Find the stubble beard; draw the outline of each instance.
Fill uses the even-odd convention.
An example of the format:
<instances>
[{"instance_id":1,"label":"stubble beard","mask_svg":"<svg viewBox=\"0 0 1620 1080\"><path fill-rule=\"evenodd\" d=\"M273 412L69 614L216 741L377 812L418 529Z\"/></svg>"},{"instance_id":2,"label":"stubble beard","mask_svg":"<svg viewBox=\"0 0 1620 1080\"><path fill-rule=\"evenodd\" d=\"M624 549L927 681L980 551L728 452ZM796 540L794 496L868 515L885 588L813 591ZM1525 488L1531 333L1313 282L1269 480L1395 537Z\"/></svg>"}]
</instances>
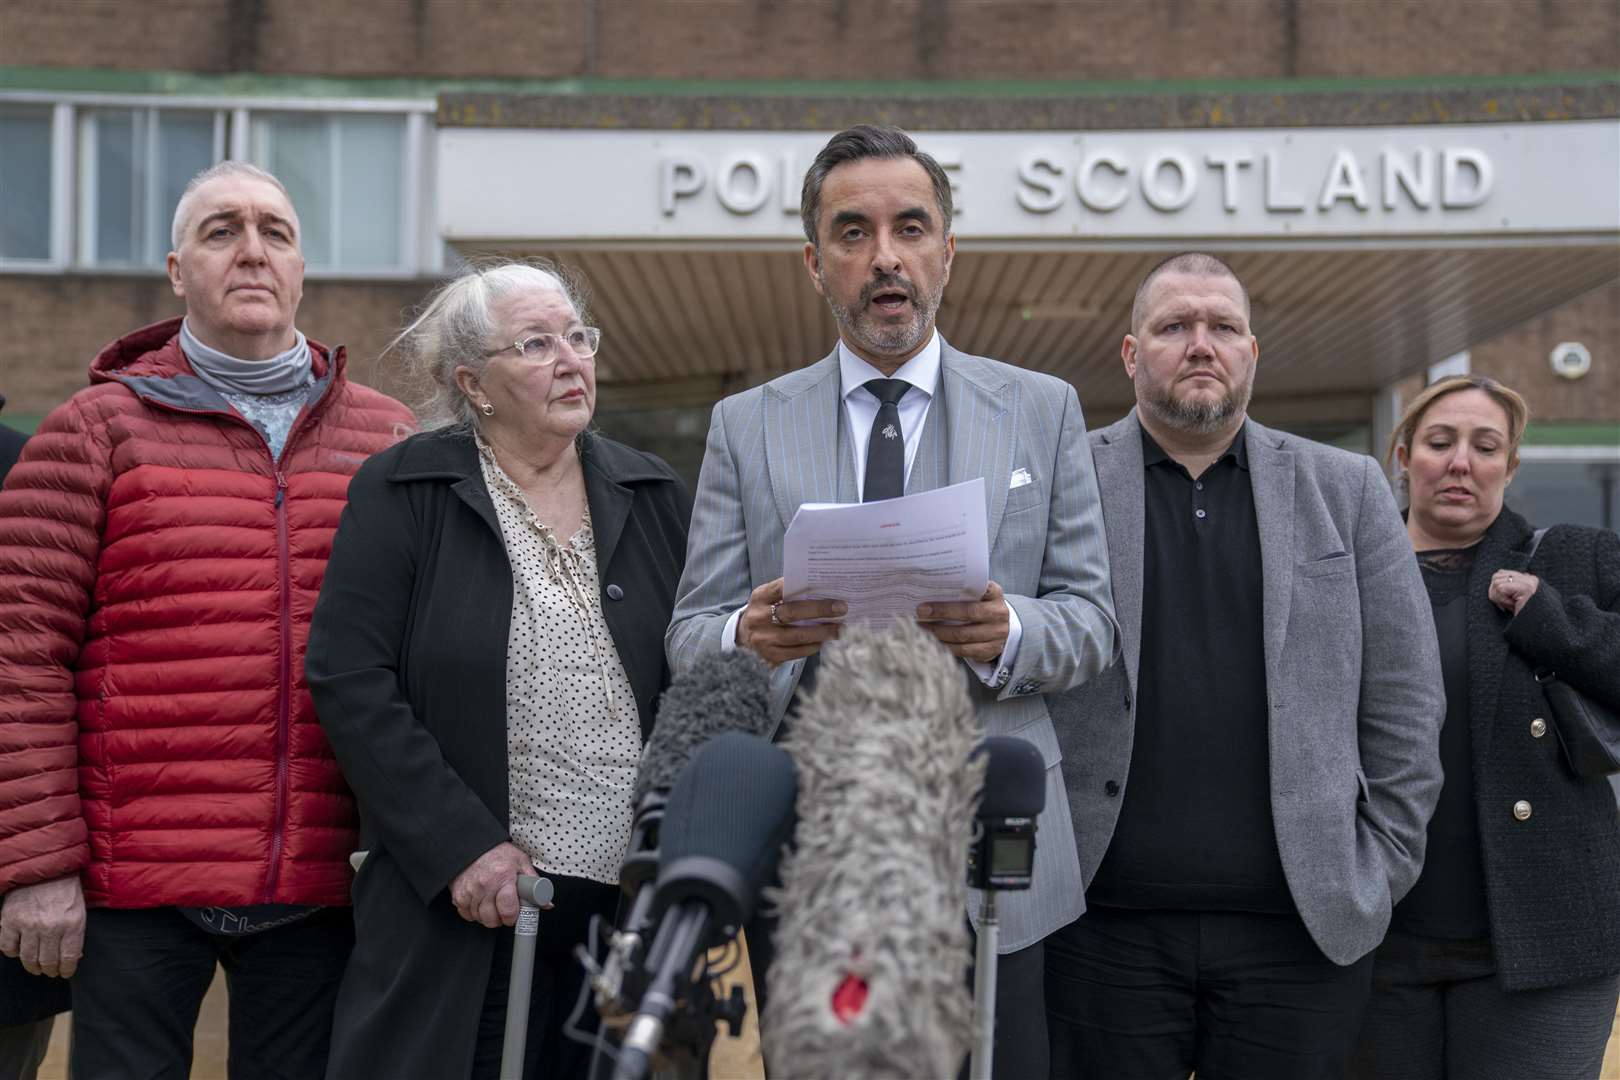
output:
<instances>
[{"instance_id":1,"label":"stubble beard","mask_svg":"<svg viewBox=\"0 0 1620 1080\"><path fill-rule=\"evenodd\" d=\"M1187 400L1174 397L1173 384L1162 386L1147 386L1139 399L1141 406L1159 422L1175 430L1196 435L1210 435L1225 431L1235 418L1245 413L1252 396L1253 378L1252 374L1240 384L1230 388L1214 401L1204 398Z\"/></svg>"},{"instance_id":2,"label":"stubble beard","mask_svg":"<svg viewBox=\"0 0 1620 1080\"><path fill-rule=\"evenodd\" d=\"M915 353L924 343L933 326L934 318L943 297L944 281L938 282L927 296L919 296L911 282L898 277L879 278L867 283L854 305L845 305L833 299L824 271L818 271L818 276L841 335L866 352L876 356L899 356ZM902 324L886 324L878 321L869 310L870 299L877 292L885 289L901 289L910 297L913 318Z\"/></svg>"}]
</instances>

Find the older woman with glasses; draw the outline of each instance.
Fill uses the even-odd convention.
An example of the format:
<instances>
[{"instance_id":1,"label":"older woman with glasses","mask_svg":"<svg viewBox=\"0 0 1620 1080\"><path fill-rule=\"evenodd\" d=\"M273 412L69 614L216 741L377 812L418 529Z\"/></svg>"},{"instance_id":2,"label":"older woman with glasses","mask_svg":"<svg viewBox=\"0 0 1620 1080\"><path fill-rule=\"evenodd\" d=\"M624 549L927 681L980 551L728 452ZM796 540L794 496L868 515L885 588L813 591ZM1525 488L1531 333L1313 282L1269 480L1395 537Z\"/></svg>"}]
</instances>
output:
<instances>
[{"instance_id":1,"label":"older woman with glasses","mask_svg":"<svg viewBox=\"0 0 1620 1080\"><path fill-rule=\"evenodd\" d=\"M571 284L546 265L507 263L470 270L439 290L396 342L423 385L422 433L367 461L352 483L313 621L306 670L321 722L359 802L364 859L353 886L357 941L339 996L328 1076L493 1077L499 1065L519 875L545 874L556 886L554 906L541 917L525 1075L582 1076L590 1051L562 1034L583 978L572 953L595 914L611 921L631 819L630 788L667 672L662 644L684 558L690 496L667 464L590 431L596 396L594 358L600 339Z\"/></svg>"},{"instance_id":2,"label":"older woman with glasses","mask_svg":"<svg viewBox=\"0 0 1620 1080\"><path fill-rule=\"evenodd\" d=\"M1445 785L1427 831L1426 861L1417 883L1394 909L1389 933L1375 955L1372 992L1351 1074L1359 1080L1590 1080L1598 1076L1620 991L1620 816L1604 776L1577 776L1564 750L1541 681L1549 671L1599 705L1620 709L1620 537L1608 530L1564 524L1540 532L1504 504L1529 412L1521 395L1489 378L1469 374L1441 380L1417 396L1405 411L1391 442L1411 499L1407 526L1432 604L1448 707L1440 743Z\"/></svg>"}]
</instances>

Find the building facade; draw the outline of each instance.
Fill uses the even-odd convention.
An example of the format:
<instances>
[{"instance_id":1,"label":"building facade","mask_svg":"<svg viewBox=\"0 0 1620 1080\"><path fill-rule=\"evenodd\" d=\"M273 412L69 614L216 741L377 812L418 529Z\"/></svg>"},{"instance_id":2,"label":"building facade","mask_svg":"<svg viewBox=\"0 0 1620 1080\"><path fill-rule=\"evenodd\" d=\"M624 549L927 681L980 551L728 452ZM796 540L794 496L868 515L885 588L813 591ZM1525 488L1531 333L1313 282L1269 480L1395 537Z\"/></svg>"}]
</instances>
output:
<instances>
[{"instance_id":1,"label":"building facade","mask_svg":"<svg viewBox=\"0 0 1620 1080\"><path fill-rule=\"evenodd\" d=\"M1365 451L1380 446L1404 395L1448 370L1488 372L1526 393L1535 415L1511 501L1537 518L1620 526L1620 14L1610 0L1266 0L787 2L780 0L539 0L532 2L185 0L64 5L15 0L0 11L0 321L0 390L11 399L3 418L24 428L82 384L89 356L119 332L179 312L162 269L174 201L188 176L224 155L257 161L287 182L303 219L309 278L300 326L321 340L349 344L357 378L397 390L383 345L445 269L481 253L550 254L586 273L603 336L599 421L606 430L665 455L693 480L713 400L826 353L836 331L802 274L796 190L809 156L830 131L861 120L901 124L949 166L961 203L958 261L939 324L954 345L1053 372L1075 383L1093 425L1122 414L1132 396L1117 356L1136 279L1162 254L1194 246L1226 255L1251 284L1262 354L1253 411L1260 420Z\"/></svg>"}]
</instances>

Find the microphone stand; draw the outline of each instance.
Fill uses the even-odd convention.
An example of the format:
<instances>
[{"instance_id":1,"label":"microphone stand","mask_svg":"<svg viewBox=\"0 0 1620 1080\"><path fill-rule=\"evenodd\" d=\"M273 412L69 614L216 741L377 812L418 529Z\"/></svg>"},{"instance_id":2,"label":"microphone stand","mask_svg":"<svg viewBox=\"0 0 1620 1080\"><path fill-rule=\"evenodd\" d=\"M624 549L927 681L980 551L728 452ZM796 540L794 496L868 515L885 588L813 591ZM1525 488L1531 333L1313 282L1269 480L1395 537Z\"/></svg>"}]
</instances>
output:
<instances>
[{"instance_id":1,"label":"microphone stand","mask_svg":"<svg viewBox=\"0 0 1620 1080\"><path fill-rule=\"evenodd\" d=\"M991 1080L994 1043L998 963L999 921L995 889L987 889L982 892L983 900L975 952L973 1036L969 1067L969 1080Z\"/></svg>"},{"instance_id":2,"label":"microphone stand","mask_svg":"<svg viewBox=\"0 0 1620 1080\"><path fill-rule=\"evenodd\" d=\"M499 1075L500 1080L522 1080L540 908L550 905L555 889L549 879L521 874L516 881L520 908L514 930L513 950L501 1064Z\"/></svg>"}]
</instances>

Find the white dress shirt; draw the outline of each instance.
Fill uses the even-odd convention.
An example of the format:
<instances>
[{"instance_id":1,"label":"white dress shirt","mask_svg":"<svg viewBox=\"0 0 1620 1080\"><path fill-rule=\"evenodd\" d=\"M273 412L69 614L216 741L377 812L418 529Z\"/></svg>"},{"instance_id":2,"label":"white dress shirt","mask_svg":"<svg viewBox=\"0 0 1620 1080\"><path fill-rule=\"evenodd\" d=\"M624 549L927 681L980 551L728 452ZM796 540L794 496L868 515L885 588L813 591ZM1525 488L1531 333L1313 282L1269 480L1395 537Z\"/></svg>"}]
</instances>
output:
<instances>
[{"instance_id":1,"label":"white dress shirt","mask_svg":"<svg viewBox=\"0 0 1620 1080\"><path fill-rule=\"evenodd\" d=\"M847 440L853 454L857 499L863 495L869 433L881 403L864 385L867 381L889 377L852 352L841 339L838 346L841 392ZM936 330L922 350L905 362L892 377L911 384L897 405L904 439L904 470L907 481L921 440L921 434L939 382L941 351L940 339ZM997 689L1009 678L1021 638L1021 622L1012 606L1006 604L1010 626L1002 655L994 662L964 661L985 685ZM736 647L736 629L743 609L732 612L722 633L722 648L727 651Z\"/></svg>"}]
</instances>

